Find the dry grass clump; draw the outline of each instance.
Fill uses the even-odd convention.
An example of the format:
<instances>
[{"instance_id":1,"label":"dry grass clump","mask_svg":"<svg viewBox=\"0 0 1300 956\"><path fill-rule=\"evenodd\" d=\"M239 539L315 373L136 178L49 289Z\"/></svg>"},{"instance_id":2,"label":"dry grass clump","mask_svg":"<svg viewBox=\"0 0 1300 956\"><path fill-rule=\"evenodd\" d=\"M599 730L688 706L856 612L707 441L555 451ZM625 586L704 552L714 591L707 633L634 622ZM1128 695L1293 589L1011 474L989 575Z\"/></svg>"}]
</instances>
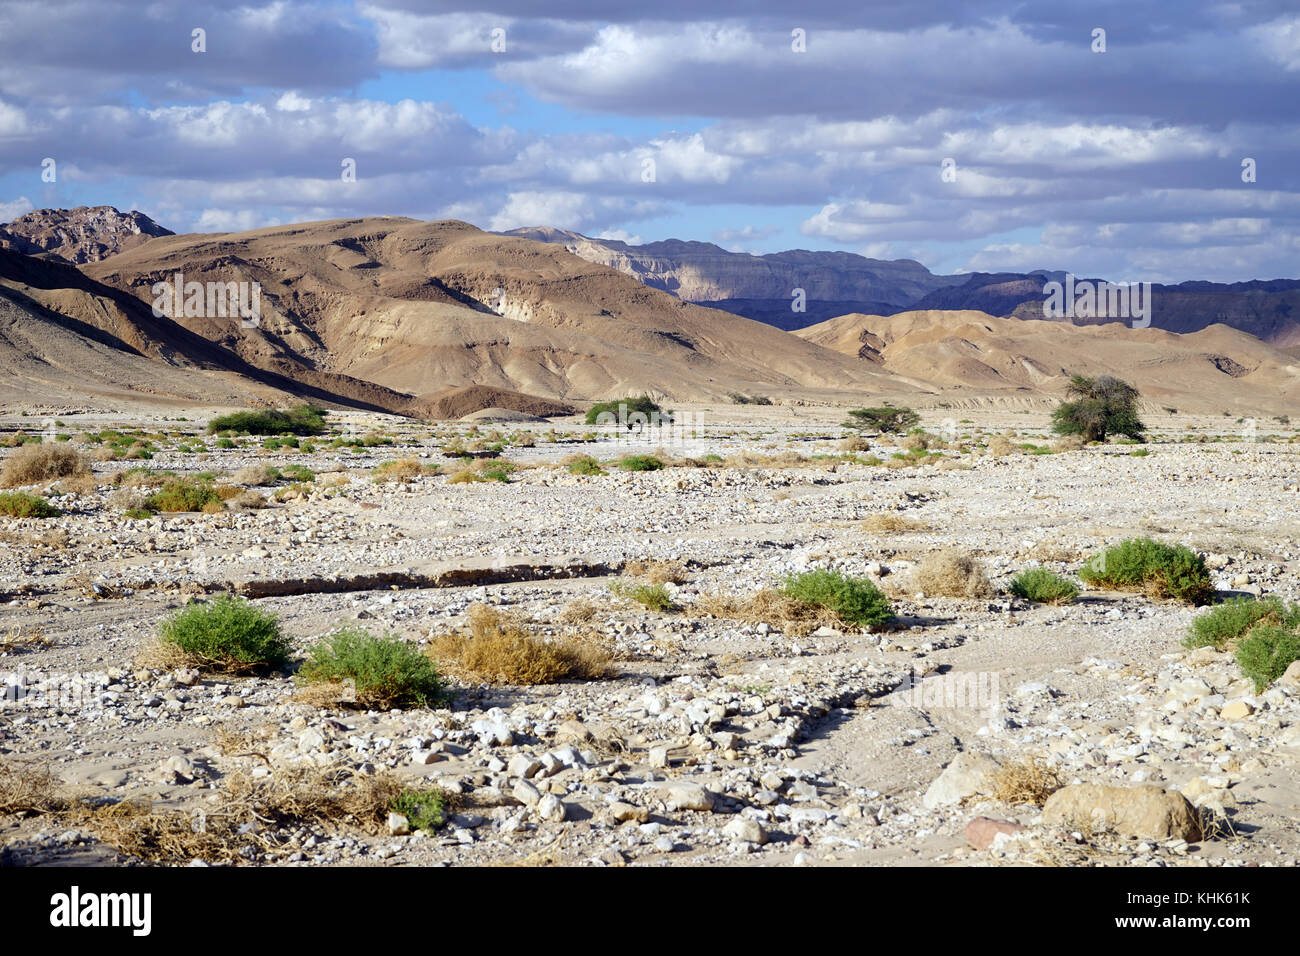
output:
<instances>
[{"instance_id":1,"label":"dry grass clump","mask_svg":"<svg viewBox=\"0 0 1300 956\"><path fill-rule=\"evenodd\" d=\"M1016 451L1017 447L1013 442L1003 436L993 436L989 441L987 447L987 454L992 457L1002 457L1012 454Z\"/></svg>"},{"instance_id":2,"label":"dry grass clump","mask_svg":"<svg viewBox=\"0 0 1300 956\"><path fill-rule=\"evenodd\" d=\"M871 515L861 521L859 525L861 530L872 532L908 532L929 530L929 525L912 518L895 513L882 513Z\"/></svg>"},{"instance_id":3,"label":"dry grass clump","mask_svg":"<svg viewBox=\"0 0 1300 956\"><path fill-rule=\"evenodd\" d=\"M81 452L62 443L23 444L9 455L0 469L0 487L9 488L30 485L88 474L90 466Z\"/></svg>"},{"instance_id":4,"label":"dry grass clump","mask_svg":"<svg viewBox=\"0 0 1300 956\"><path fill-rule=\"evenodd\" d=\"M264 509L269 505L265 495L250 488L237 490L237 493L225 499L225 504L228 509L233 511L244 510L253 510ZM222 492L225 488L218 486L218 493Z\"/></svg>"},{"instance_id":5,"label":"dry grass clump","mask_svg":"<svg viewBox=\"0 0 1300 956\"><path fill-rule=\"evenodd\" d=\"M724 467L733 468L758 467L769 468L803 467L808 465L811 459L795 451L788 450L766 455L747 451L738 452L726 457L722 463Z\"/></svg>"},{"instance_id":6,"label":"dry grass clump","mask_svg":"<svg viewBox=\"0 0 1300 956\"><path fill-rule=\"evenodd\" d=\"M235 471L231 477L231 481L238 485L259 486L268 486L276 483L281 477L280 470L264 464L253 464L241 468Z\"/></svg>"},{"instance_id":7,"label":"dry grass clump","mask_svg":"<svg viewBox=\"0 0 1300 956\"><path fill-rule=\"evenodd\" d=\"M376 483L382 483L396 481L406 483L411 481L418 477L434 473L433 470L412 457L384 462L378 465L371 472L372 480Z\"/></svg>"},{"instance_id":8,"label":"dry grass clump","mask_svg":"<svg viewBox=\"0 0 1300 956\"><path fill-rule=\"evenodd\" d=\"M58 781L47 763L9 758L0 762L0 814L27 813L47 813L61 808L66 802L57 795Z\"/></svg>"},{"instance_id":9,"label":"dry grass clump","mask_svg":"<svg viewBox=\"0 0 1300 956\"><path fill-rule=\"evenodd\" d=\"M571 626L589 623L600 610L597 603L586 597L580 597L570 601L561 612L558 618L559 623Z\"/></svg>"},{"instance_id":10,"label":"dry grass clump","mask_svg":"<svg viewBox=\"0 0 1300 956\"><path fill-rule=\"evenodd\" d=\"M869 451L872 447L872 443L863 437L857 435L853 435L842 438L836 445L837 450L856 453Z\"/></svg>"},{"instance_id":11,"label":"dry grass clump","mask_svg":"<svg viewBox=\"0 0 1300 956\"><path fill-rule=\"evenodd\" d=\"M763 589L747 596L742 596L713 592L702 594L690 607L694 612L753 624L764 623L784 633L800 636L808 634L823 626L840 628L844 626L838 614L829 608L805 603L774 589Z\"/></svg>"},{"instance_id":12,"label":"dry grass clump","mask_svg":"<svg viewBox=\"0 0 1300 956\"><path fill-rule=\"evenodd\" d=\"M913 573L913 579L919 589L928 595L964 598L981 598L993 596L994 590L980 563L971 554L955 549L948 549L925 556Z\"/></svg>"},{"instance_id":13,"label":"dry grass clump","mask_svg":"<svg viewBox=\"0 0 1300 956\"><path fill-rule=\"evenodd\" d=\"M378 834L391 808L410 792L389 772L359 777L344 769L295 768L257 779L239 769L223 775L219 801L199 812L160 808L139 800L93 805L81 801L59 812L61 823L91 830L104 843L125 854L154 863L183 864L195 859L231 863L245 862L247 850L274 851L280 849L274 830L307 825L333 829L348 825Z\"/></svg>"},{"instance_id":14,"label":"dry grass clump","mask_svg":"<svg viewBox=\"0 0 1300 956\"><path fill-rule=\"evenodd\" d=\"M466 629L434 638L430 648L431 656L447 663L451 672L460 672L488 682L521 685L551 684L566 679L594 680L610 676L612 659L609 650L596 641L567 637L547 639L530 631L515 618L490 606L480 604L470 607Z\"/></svg>"},{"instance_id":15,"label":"dry grass clump","mask_svg":"<svg viewBox=\"0 0 1300 956\"><path fill-rule=\"evenodd\" d=\"M49 491L61 494L92 494L98 489L98 482L91 472L87 471L83 473L58 479L50 486Z\"/></svg>"},{"instance_id":16,"label":"dry grass clump","mask_svg":"<svg viewBox=\"0 0 1300 956\"><path fill-rule=\"evenodd\" d=\"M1003 764L992 776L993 795L998 801L1010 805L1030 805L1042 807L1049 796L1062 786L1059 774L1039 760L1032 758L1024 761Z\"/></svg>"},{"instance_id":17,"label":"dry grass clump","mask_svg":"<svg viewBox=\"0 0 1300 956\"><path fill-rule=\"evenodd\" d=\"M686 567L680 560L645 559L627 562L623 570L626 575L643 582L654 585L667 583L680 584L686 580Z\"/></svg>"},{"instance_id":18,"label":"dry grass clump","mask_svg":"<svg viewBox=\"0 0 1300 956\"><path fill-rule=\"evenodd\" d=\"M0 654L15 654L35 651L54 646L56 641L45 636L38 630L29 631L11 627L6 633L0 633Z\"/></svg>"},{"instance_id":19,"label":"dry grass clump","mask_svg":"<svg viewBox=\"0 0 1300 956\"><path fill-rule=\"evenodd\" d=\"M1050 448L1055 453L1075 451L1081 450L1085 445L1083 439L1077 435L1069 435L1058 438L1051 443Z\"/></svg>"}]
</instances>

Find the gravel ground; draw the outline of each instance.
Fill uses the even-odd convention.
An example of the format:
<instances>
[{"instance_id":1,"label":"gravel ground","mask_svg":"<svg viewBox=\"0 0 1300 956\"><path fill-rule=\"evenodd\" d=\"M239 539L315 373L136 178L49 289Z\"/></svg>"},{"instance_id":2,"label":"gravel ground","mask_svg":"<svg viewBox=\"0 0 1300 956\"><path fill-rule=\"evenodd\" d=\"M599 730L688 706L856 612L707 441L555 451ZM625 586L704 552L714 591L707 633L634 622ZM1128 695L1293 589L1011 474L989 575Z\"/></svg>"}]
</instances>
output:
<instances>
[{"instance_id":1,"label":"gravel ground","mask_svg":"<svg viewBox=\"0 0 1300 956\"><path fill-rule=\"evenodd\" d=\"M1000 593L974 600L928 596L909 578L914 564L937 549L958 548L977 556L995 587L1035 563L1071 575L1099 547L1138 535L1185 543L1207 555L1220 591L1300 597L1300 443L1242 443L1228 420L1170 419L1145 446L1112 445L1050 454L945 451L948 461L903 467L888 439L845 459L833 408L692 409L677 430L582 443L583 425L557 422L558 444L530 425L537 444L503 452L521 467L508 482L451 484L443 474L376 484L367 469L397 457L447 465L440 438L451 430L356 414L334 416L336 428L394 435L395 447L266 452L258 442L186 455L160 439L153 460L96 462L97 489L50 497L64 515L38 521L0 518L0 634L42 640L10 643L0 662L11 685L22 674L79 675L90 692L74 701L7 700L0 709L0 761L46 763L66 790L106 801L145 799L162 811L211 812L227 774L277 775L296 766L394 774L460 794L459 810L434 834L309 825L255 828L239 859L273 865L462 865L507 862L607 865L950 864L1295 865L1300 862L1300 684L1285 679L1257 696L1229 655L1180 645L1195 609L1138 595L1087 590L1070 605L1041 606ZM229 678L142 665L159 621L185 603L229 589L275 611L302 647L345 622L423 642L460 625L472 605L486 602L557 635L563 610L584 599L594 607L588 626L614 650L618 673L606 681L523 687L458 682L450 708L371 712L303 703L289 675ZM1182 792L1217 829L1213 838L1145 837L1059 826L1039 806L996 801L987 785L944 770L962 753L1013 766L1035 758L1064 784L1154 785ZM809 635L695 613L693 602L715 591L743 595L820 566L874 579L894 598L897 625L875 634L825 626ZM226 472L261 463L310 465L318 479L257 510L126 519L112 501L112 478L131 467ZM0 839L9 862L137 862L55 815L0 815ZM679 610L653 614L608 590L625 561L680 560L687 572L670 590ZM577 477L555 463L575 452L607 459L660 449L673 460L719 455L727 465ZM968 412L974 423L926 415L926 426L959 442L1016 428L1015 443L1046 444L1041 414ZM968 823L981 815L1023 827L979 850L965 836ZM866 531L862 521L883 514L907 520L904 531ZM805 456L739 465L731 455ZM68 416L69 433L104 423ZM124 424L194 429L156 420Z\"/></svg>"}]
</instances>

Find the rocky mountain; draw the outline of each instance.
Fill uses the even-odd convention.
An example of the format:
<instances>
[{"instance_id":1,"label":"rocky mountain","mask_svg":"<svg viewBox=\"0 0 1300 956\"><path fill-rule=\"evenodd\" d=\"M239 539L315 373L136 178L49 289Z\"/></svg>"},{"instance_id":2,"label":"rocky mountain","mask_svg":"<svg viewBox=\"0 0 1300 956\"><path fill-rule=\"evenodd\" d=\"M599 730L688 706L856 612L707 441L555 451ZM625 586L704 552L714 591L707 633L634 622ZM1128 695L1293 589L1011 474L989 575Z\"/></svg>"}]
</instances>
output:
<instances>
[{"instance_id":1,"label":"rocky mountain","mask_svg":"<svg viewBox=\"0 0 1300 956\"><path fill-rule=\"evenodd\" d=\"M105 261L84 266L86 275L151 303L153 286L183 273L184 283L257 283L262 313L257 326L201 308L175 319L191 331L234 352L253 365L302 380L326 373L425 397L454 386L487 386L556 399L592 400L642 392L677 401L723 398L734 392L772 396L821 390L915 393L917 388L863 363L758 322L692 304L553 245L486 232L458 221L424 222L395 216L306 223L238 233L162 237Z\"/></svg>"},{"instance_id":2,"label":"rocky mountain","mask_svg":"<svg viewBox=\"0 0 1300 956\"><path fill-rule=\"evenodd\" d=\"M559 245L589 261L601 263L682 298L791 330L805 328L834 317L851 313L886 315L907 311L971 311L1028 319L1043 319L1044 284L1065 279L1065 272L989 273L937 276L915 260L877 260L842 252L791 251L759 256L730 252L709 243L669 240L639 245L589 237L551 227L528 227L507 233ZM1240 329L1300 356L1300 279L1282 279L1228 284L1194 281L1173 285L1153 284L1153 324L1169 332L1195 332L1217 323ZM792 311L792 292L796 287L805 290L805 312ZM1111 320L1078 318L1073 324L1102 324Z\"/></svg>"},{"instance_id":3,"label":"rocky mountain","mask_svg":"<svg viewBox=\"0 0 1300 956\"><path fill-rule=\"evenodd\" d=\"M574 232L548 227L525 227L504 234L560 245L576 256L617 270L654 288L663 289L684 300L739 314L785 329L800 328L846 312L895 312L906 308L930 293L964 281L964 276L936 276L915 260L877 260L850 253L795 250L761 256L729 251L710 243L672 239L640 245L587 237ZM804 312L793 309L796 289L802 289Z\"/></svg>"},{"instance_id":4,"label":"rocky mountain","mask_svg":"<svg viewBox=\"0 0 1300 956\"><path fill-rule=\"evenodd\" d=\"M124 213L111 206L83 207L71 209L44 209L32 211L0 227L0 248L28 255L40 256L74 264L96 262L140 245L152 238L174 234L137 210Z\"/></svg>"}]
</instances>

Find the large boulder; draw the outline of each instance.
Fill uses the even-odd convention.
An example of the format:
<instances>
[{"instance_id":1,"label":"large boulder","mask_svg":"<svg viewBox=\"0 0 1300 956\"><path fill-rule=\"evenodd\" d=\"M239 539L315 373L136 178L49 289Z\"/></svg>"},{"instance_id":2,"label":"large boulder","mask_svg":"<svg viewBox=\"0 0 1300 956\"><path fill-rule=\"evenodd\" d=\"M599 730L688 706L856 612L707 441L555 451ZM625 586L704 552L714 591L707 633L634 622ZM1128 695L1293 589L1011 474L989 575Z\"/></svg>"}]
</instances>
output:
<instances>
[{"instance_id":1,"label":"large boulder","mask_svg":"<svg viewBox=\"0 0 1300 956\"><path fill-rule=\"evenodd\" d=\"M1154 786L1122 787L1091 784L1078 784L1063 788L1050 796L1043 809L1043 822L1049 825L1088 826L1100 829L1112 829L1119 834L1136 838L1159 840L1177 838L1192 842L1203 838L1197 812L1182 794Z\"/></svg>"},{"instance_id":2,"label":"large boulder","mask_svg":"<svg viewBox=\"0 0 1300 956\"><path fill-rule=\"evenodd\" d=\"M961 752L932 783L922 798L923 805L928 809L958 804L969 797L990 792L993 775L1000 766L996 760L985 754L970 752Z\"/></svg>"}]
</instances>

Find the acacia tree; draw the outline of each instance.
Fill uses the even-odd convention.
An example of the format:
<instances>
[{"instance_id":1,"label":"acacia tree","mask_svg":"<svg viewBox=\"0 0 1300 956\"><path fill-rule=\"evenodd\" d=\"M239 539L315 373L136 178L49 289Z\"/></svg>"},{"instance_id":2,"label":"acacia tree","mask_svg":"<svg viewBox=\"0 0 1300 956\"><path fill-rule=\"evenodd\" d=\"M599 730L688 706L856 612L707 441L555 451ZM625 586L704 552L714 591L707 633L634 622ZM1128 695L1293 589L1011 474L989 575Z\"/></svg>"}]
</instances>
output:
<instances>
[{"instance_id":1,"label":"acacia tree","mask_svg":"<svg viewBox=\"0 0 1300 956\"><path fill-rule=\"evenodd\" d=\"M851 418L842 423L842 427L851 428L860 430L869 429L885 433L896 433L906 431L919 423L920 417L913 409L888 406L850 410L848 413Z\"/></svg>"},{"instance_id":2,"label":"acacia tree","mask_svg":"<svg viewBox=\"0 0 1300 956\"><path fill-rule=\"evenodd\" d=\"M1109 434L1119 434L1139 440L1144 437L1145 428L1138 416L1137 408L1138 390L1127 383L1108 375L1093 377L1074 375L1067 386L1067 396L1073 399L1062 402L1052 414L1054 432L1065 435L1079 435L1086 441L1104 441Z\"/></svg>"}]
</instances>

